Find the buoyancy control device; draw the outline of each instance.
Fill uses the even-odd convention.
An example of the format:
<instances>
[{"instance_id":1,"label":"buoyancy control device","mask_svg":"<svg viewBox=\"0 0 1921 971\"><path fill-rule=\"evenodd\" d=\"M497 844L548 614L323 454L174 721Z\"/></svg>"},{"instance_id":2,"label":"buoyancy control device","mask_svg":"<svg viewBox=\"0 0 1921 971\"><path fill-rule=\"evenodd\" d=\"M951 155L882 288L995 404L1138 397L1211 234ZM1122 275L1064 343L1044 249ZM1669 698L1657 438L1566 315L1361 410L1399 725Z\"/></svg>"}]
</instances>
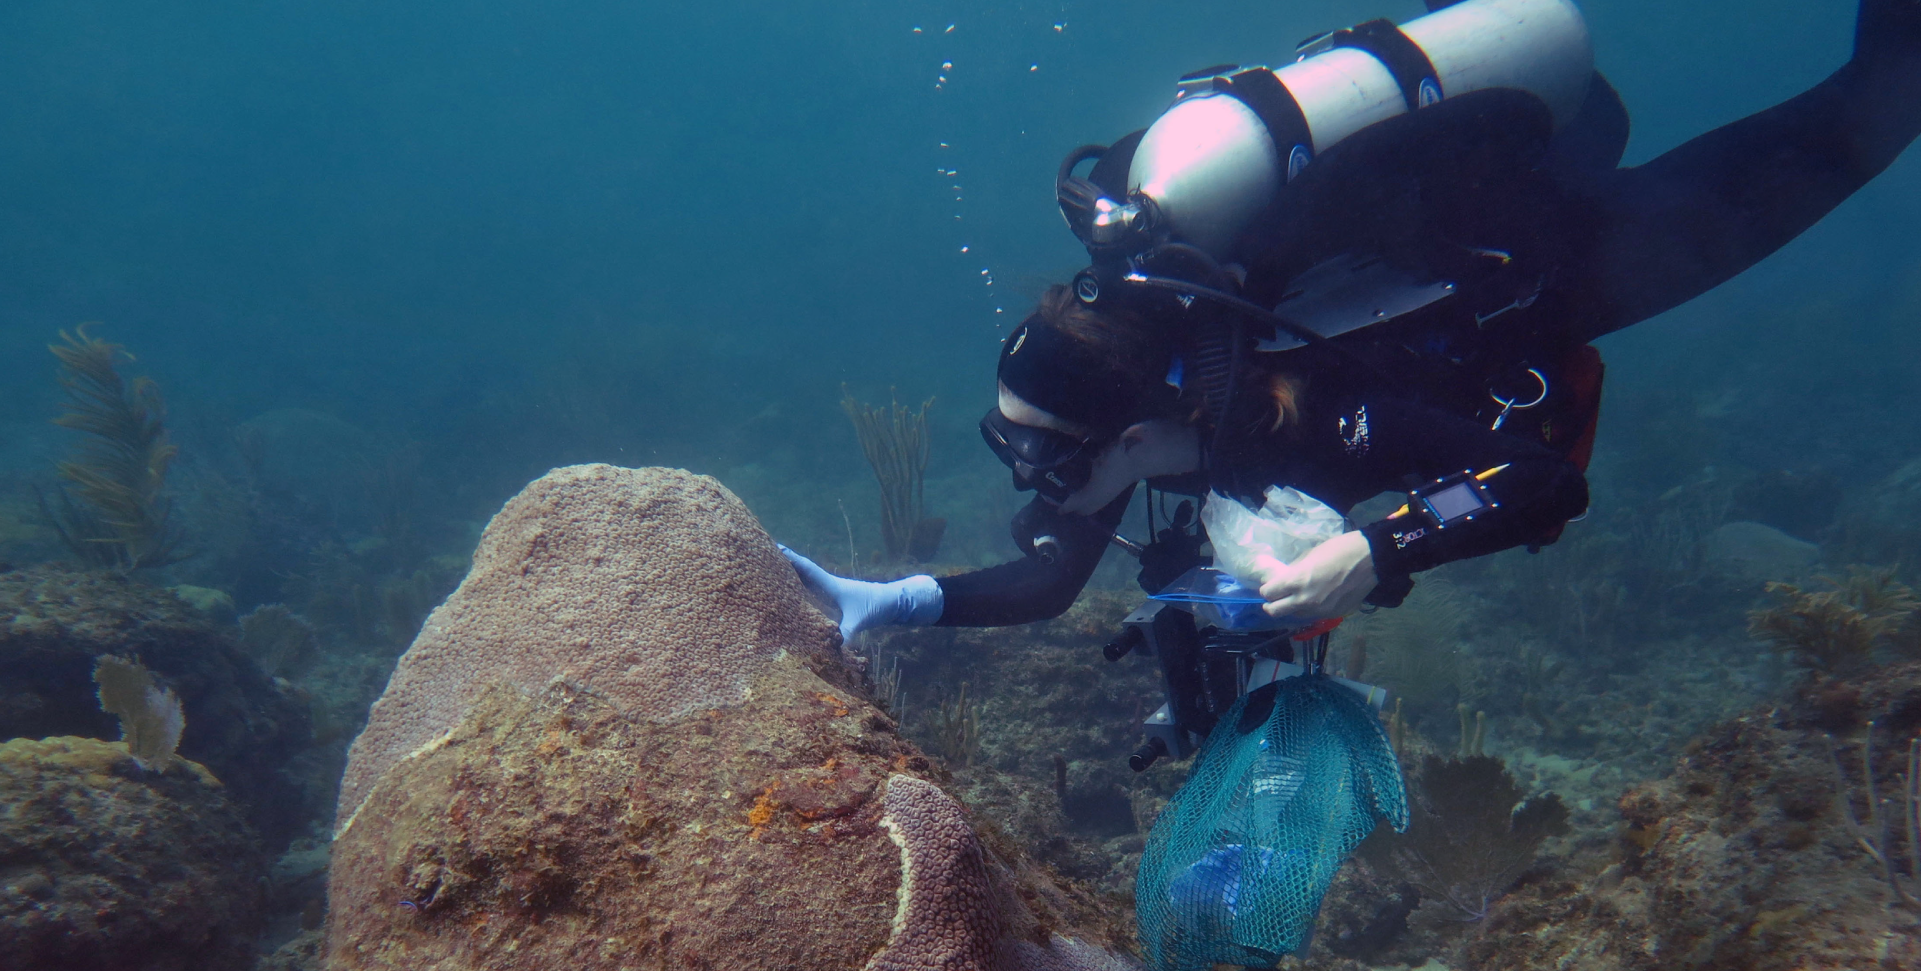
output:
<instances>
[{"instance_id":1,"label":"buoyancy control device","mask_svg":"<svg viewBox=\"0 0 1921 971\"><path fill-rule=\"evenodd\" d=\"M1080 148L1064 162L1056 187L1064 217L1096 259L1130 257L1167 241L1191 245L1222 261L1232 259L1231 246L1251 218L1321 153L1367 127L1468 93L1498 88L1523 91L1543 102L1557 131L1579 113L1593 78L1592 52L1585 22L1571 0L1463 0L1400 26L1383 19L1310 38L1297 49L1294 62L1281 67L1221 65L1181 77L1173 105L1147 129L1131 155L1124 199L1111 198L1096 182L1073 175L1074 167L1105 152L1099 145Z\"/></svg>"},{"instance_id":2,"label":"buoyancy control device","mask_svg":"<svg viewBox=\"0 0 1921 971\"><path fill-rule=\"evenodd\" d=\"M1252 418L1236 411L1254 407L1239 386L1254 354L1321 345L1336 358L1400 387L1411 379L1400 349L1435 359L1412 370L1443 407L1535 437L1569 455L1582 453L1598 410L1598 382L1563 382L1568 348L1517 343L1462 351L1451 343L1506 339L1485 322L1533 305L1552 274L1535 259L1459 241L1444 241L1450 262L1430 265L1365 238L1317 253L1277 281L1262 228L1309 199L1326 205L1324 177L1309 195L1288 185L1337 144L1345 155L1392 120L1425 111L1448 132L1463 118L1513 118L1521 141L1591 128L1593 94L1619 102L1595 73L1587 29L1572 0L1429 0L1430 13L1400 27L1382 19L1312 38L1282 67L1219 66L1182 78L1173 104L1150 127L1111 146L1083 145L1065 158L1055 180L1061 211L1093 260L1071 283L1076 299L1090 307L1119 305L1166 322L1182 346L1169 381L1205 413L1216 431L1206 447L1211 463ZM1385 354L1343 335L1389 322L1442 321L1447 329ZM1595 393L1571 402L1566 392L1593 383ZM1599 363L1580 358L1574 371L1599 373ZM1090 159L1096 163L1084 178L1075 170ZM1324 165L1350 164L1330 156Z\"/></svg>"}]
</instances>

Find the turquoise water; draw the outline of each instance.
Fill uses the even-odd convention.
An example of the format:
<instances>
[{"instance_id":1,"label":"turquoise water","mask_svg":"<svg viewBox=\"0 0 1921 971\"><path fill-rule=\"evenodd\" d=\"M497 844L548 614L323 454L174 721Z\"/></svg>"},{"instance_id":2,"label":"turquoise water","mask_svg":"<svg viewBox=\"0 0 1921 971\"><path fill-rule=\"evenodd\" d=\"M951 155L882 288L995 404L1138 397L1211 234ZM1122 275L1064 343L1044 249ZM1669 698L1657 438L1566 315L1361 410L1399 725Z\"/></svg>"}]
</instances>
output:
<instances>
[{"instance_id":1,"label":"turquoise water","mask_svg":"<svg viewBox=\"0 0 1921 971\"><path fill-rule=\"evenodd\" d=\"M1166 104L1173 76L1205 63L1273 60L1308 33L1371 16L1414 17L1417 4L849 4L822 8L735 4L163 4L19 3L0 16L0 336L0 469L28 476L62 447L44 424L57 399L40 346L59 328L99 319L98 333L130 346L166 392L187 466L231 464L230 428L276 408L324 411L384 443L414 442L438 507L481 520L532 473L566 461L662 462L722 473L753 464L809 486L768 516L801 541L840 524L826 494L871 502L836 402L843 381L864 398L937 396L931 476L942 504L979 506L998 471L973 439L972 421L988 403L995 340L1043 288L1085 260L1050 205L1050 173L1066 149L1143 126ZM1788 466L1814 457L1839 473L1873 475L1914 444L1911 371L1895 366L1913 347L1916 185L1908 158L1775 258L1707 297L1608 342L1613 377L1601 467L1674 401L1724 401L1694 449L1702 461ZM1851 16L1846 2L1722 6L1616 2L1587 4L1599 60L1635 118L1630 163L1806 88L1846 57Z\"/></svg>"}]
</instances>

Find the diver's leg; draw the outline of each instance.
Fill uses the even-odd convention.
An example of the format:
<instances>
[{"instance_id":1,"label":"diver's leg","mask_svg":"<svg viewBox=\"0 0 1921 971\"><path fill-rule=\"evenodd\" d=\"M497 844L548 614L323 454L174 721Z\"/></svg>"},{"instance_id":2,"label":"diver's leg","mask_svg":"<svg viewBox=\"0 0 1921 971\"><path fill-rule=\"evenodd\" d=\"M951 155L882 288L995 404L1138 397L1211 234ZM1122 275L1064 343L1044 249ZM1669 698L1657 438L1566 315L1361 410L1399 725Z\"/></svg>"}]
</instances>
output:
<instances>
[{"instance_id":1,"label":"diver's leg","mask_svg":"<svg viewBox=\"0 0 1921 971\"><path fill-rule=\"evenodd\" d=\"M1590 340L1681 304L1739 273L1795 238L1886 168L1921 131L1921 3L1916 0L1862 0L1853 59L1827 79L1795 98L1696 138L1643 165L1609 174L1597 183L1599 218L1584 274L1588 292L1605 301L1581 339Z\"/></svg>"}]
</instances>

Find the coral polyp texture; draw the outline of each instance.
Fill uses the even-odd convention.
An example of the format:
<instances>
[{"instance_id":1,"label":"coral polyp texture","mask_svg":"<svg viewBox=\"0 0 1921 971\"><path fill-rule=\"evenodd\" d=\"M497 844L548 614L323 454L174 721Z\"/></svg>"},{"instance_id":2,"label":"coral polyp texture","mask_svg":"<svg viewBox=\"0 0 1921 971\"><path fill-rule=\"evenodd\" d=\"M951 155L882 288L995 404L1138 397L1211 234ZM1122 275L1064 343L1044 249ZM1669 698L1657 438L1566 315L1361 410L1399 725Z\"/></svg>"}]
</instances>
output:
<instances>
[{"instance_id":1,"label":"coral polyp texture","mask_svg":"<svg viewBox=\"0 0 1921 971\"><path fill-rule=\"evenodd\" d=\"M959 805L936 785L904 775L888 779L881 822L902 852L900 905L892 941L868 964L869 971L895 971L939 965L944 957L966 967L992 967L995 959L993 949L1003 935L983 851Z\"/></svg>"},{"instance_id":2,"label":"coral polyp texture","mask_svg":"<svg viewBox=\"0 0 1921 971\"><path fill-rule=\"evenodd\" d=\"M889 944L866 965L866 971L922 971L926 969L1005 969L1009 971L1116 971L1137 966L1076 938L1064 937L1043 929L1017 900L1008 898L1009 889L966 817L961 805L935 784L906 775L894 775L886 785L880 824L902 851L899 904Z\"/></svg>"},{"instance_id":3,"label":"coral polyp texture","mask_svg":"<svg viewBox=\"0 0 1921 971\"><path fill-rule=\"evenodd\" d=\"M341 788L336 827L344 830L378 778L403 758L448 734L488 685L500 681L531 692L557 679L595 693L629 716L656 721L738 703L753 672L782 649L824 658L835 651L835 627L807 604L797 576L745 506L713 479L676 470L586 465L557 469L530 484L495 516L480 540L471 571L453 595L430 615L352 747Z\"/></svg>"},{"instance_id":4,"label":"coral polyp texture","mask_svg":"<svg viewBox=\"0 0 1921 971\"><path fill-rule=\"evenodd\" d=\"M974 830L963 807L932 780L941 771L897 733L895 722L865 700L836 646L834 628L809 604L785 561L742 505L714 481L680 472L594 467L557 470L510 502L489 529L474 572L420 637L459 684L396 677L379 709L454 711L449 727L355 749L355 759L381 751L381 762L360 764L360 795L342 803L347 826L333 848L327 954L330 969L655 969L697 967L930 971L1084 971L1130 966L1114 955L1126 908L1060 880ZM572 594L557 601L519 577L556 577ZM650 687L620 676L632 667L657 673ZM567 609L572 639L555 632L561 602ZM547 607L490 602L490 597L538 600ZM415 706L409 694L437 695Z\"/></svg>"}]
</instances>

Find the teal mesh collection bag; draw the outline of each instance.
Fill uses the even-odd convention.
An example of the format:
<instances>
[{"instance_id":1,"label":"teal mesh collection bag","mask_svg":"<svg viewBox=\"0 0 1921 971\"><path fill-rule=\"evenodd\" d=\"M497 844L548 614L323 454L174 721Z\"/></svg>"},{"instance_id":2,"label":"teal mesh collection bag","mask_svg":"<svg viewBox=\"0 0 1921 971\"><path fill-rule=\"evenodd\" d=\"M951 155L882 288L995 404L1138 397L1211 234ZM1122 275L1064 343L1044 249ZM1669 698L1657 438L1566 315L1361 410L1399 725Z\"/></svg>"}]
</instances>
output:
<instances>
[{"instance_id":1,"label":"teal mesh collection bag","mask_svg":"<svg viewBox=\"0 0 1921 971\"><path fill-rule=\"evenodd\" d=\"M1407 829L1408 809L1399 764L1374 710L1358 694L1321 674L1307 674L1269 683L1243 696L1223 715L1196 756L1188 779L1155 822L1137 876L1137 917L1142 945L1155 971L1207 971L1216 963L1272 967L1287 953L1305 953L1323 897L1339 865L1382 817L1398 832Z\"/></svg>"}]
</instances>

